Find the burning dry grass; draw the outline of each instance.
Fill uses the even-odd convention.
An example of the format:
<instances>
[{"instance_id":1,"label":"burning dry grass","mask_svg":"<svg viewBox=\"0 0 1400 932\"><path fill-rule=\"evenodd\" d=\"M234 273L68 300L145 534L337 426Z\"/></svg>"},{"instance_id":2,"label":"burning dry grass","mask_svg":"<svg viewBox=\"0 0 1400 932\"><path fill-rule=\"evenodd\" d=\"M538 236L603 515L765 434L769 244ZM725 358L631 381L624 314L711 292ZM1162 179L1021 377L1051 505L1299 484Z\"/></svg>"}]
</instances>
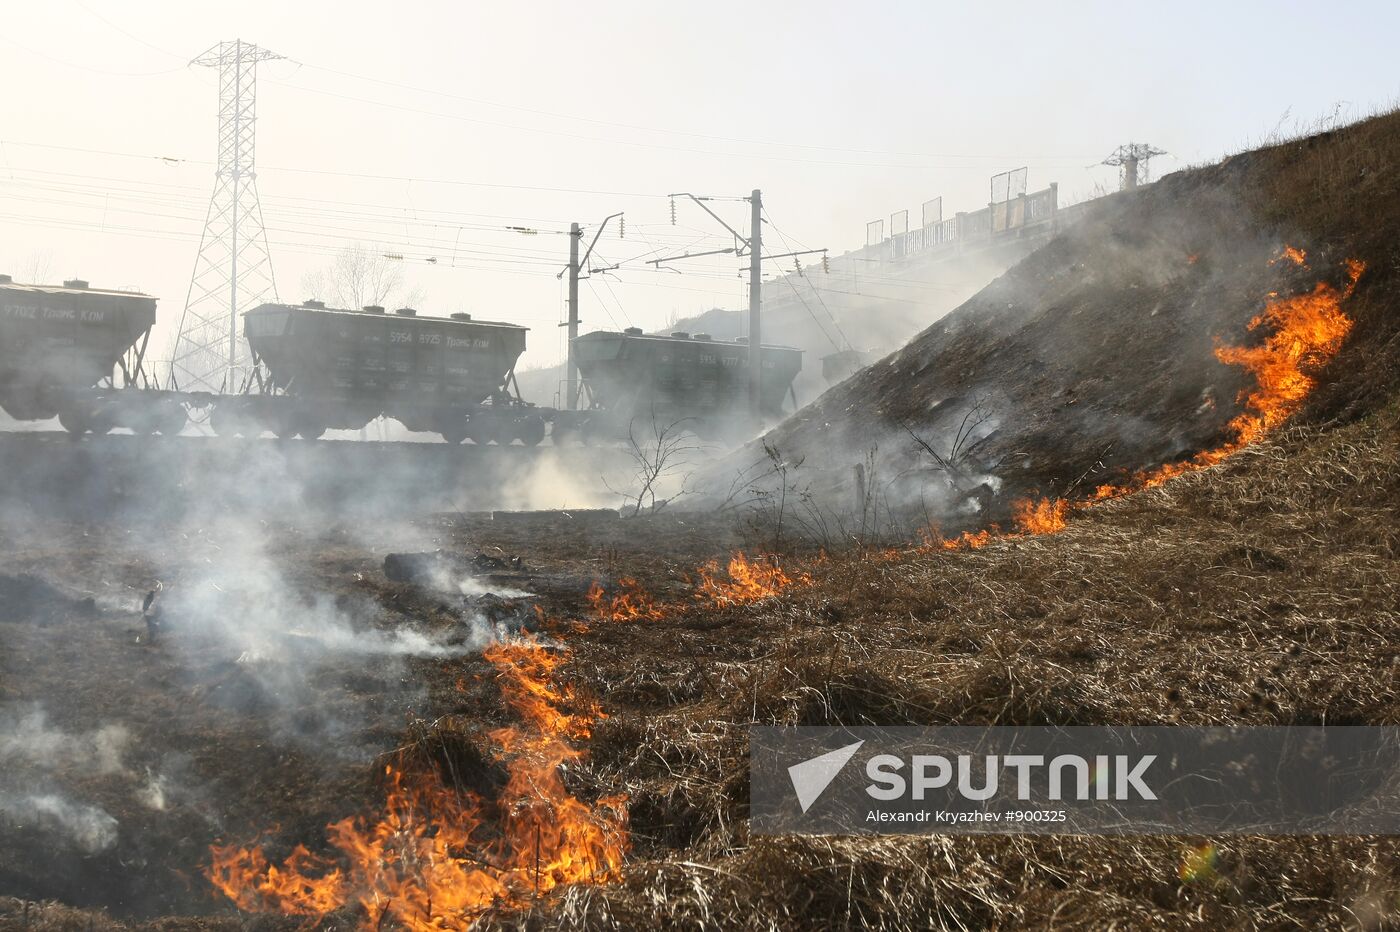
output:
<instances>
[{"instance_id":1,"label":"burning dry grass","mask_svg":"<svg viewBox=\"0 0 1400 932\"><path fill-rule=\"evenodd\" d=\"M718 561L708 561L698 568L690 590L691 602L668 605L658 601L641 586L635 578L627 576L620 577L610 591L595 580L590 586L587 596L591 614L595 620L608 622L659 621L697 605L720 609L761 601L781 594L792 586L811 585L812 575L805 571L795 571L790 574L773 558L750 559L741 551L733 554L722 570Z\"/></svg>"},{"instance_id":2,"label":"burning dry grass","mask_svg":"<svg viewBox=\"0 0 1400 932\"><path fill-rule=\"evenodd\" d=\"M584 758L577 742L587 738L601 711L556 677L556 668L568 657L532 636L523 635L491 645L483 654L494 669L503 701L519 722L490 731L491 756L475 754L476 775L497 765L505 780L489 797L482 794L485 780L463 787L456 765L451 784L434 768L406 771L391 763L384 766L384 810L373 815L344 818L326 829L332 855L315 855L299 844L280 864L268 861L260 844L215 846L207 875L212 884L242 910L319 918L355 904L364 925L380 929L388 919L396 927L420 930L469 927L487 910L525 903L563 884L603 882L618 875L627 846L625 797L614 794L585 804L564 783L564 770ZM446 727L422 728L418 741L399 755L401 763L416 751L454 766L466 757Z\"/></svg>"},{"instance_id":3,"label":"burning dry grass","mask_svg":"<svg viewBox=\"0 0 1400 932\"><path fill-rule=\"evenodd\" d=\"M589 597L599 619L621 606L621 621L665 615L663 624L592 625L574 634L574 657L503 648L497 664L527 720L577 736L592 730L592 760L570 757L577 779L627 792L635 857L617 884L568 886L554 899L500 898L516 908L476 913L482 926L617 929L648 927L957 929L989 926L1266 928L1382 927L1400 911L1400 845L1390 839L1346 838L750 838L747 828L746 724L1400 723L1400 413L1394 408L1366 423L1336 432L1294 429L1241 451L1229 461L1079 514L1053 537L1017 536L958 553L925 548L895 559L835 558L810 585L789 589L784 599L729 600L717 616L700 601L660 607L635 581ZM578 704L556 684L561 664L603 698L615 714L553 721L553 711ZM1027 513L1063 518L1053 505L1037 502ZM690 634L707 631L703 661ZM749 578L730 569L729 585Z\"/></svg>"},{"instance_id":4,"label":"burning dry grass","mask_svg":"<svg viewBox=\"0 0 1400 932\"><path fill-rule=\"evenodd\" d=\"M1384 568L1362 558L1360 540L1338 541L1349 558L1322 587L1257 601L1250 591L1309 562L1283 545L1289 535L1264 516L1214 513L1257 500L1247 488L1230 488L1230 475L1288 468L1294 448L1254 445L1294 413L1313 386L1311 373L1336 354L1351 325L1341 309L1365 267L1348 261L1344 286L1320 283L1308 294L1271 298L1249 327L1266 331L1258 346L1220 346L1215 355L1255 377L1225 445L1135 477L1123 488L1099 491L1094 511L1070 521L1071 504L1061 499L1025 499L1013 505L1014 532L985 531L823 566L822 579L742 554L698 568L688 602L661 603L629 576L587 592L591 621L572 626L573 639L614 627L652 631L697 620L710 628L747 624L732 660L690 657L697 684L688 694L631 692L632 713L611 721L559 674L570 657L528 636L496 644L484 652L517 723L488 732L505 779L494 798L387 765L385 812L375 818L346 819L328 827L335 858L296 848L280 865L269 863L258 846L215 847L210 880L242 909L322 917L355 902L368 924L428 929L520 919L500 909L536 910L539 896L558 886L620 879L623 854L632 841L654 860L610 891L571 890L550 915L555 924L622 927L664 919L747 928L838 924L895 928L968 927L1029 916L1028 884L1075 887L1074 848L1143 862L1175 846L1177 867L1155 883L1141 873L1116 894L1122 920L1135 922L1193 886L1228 887L1218 851L1166 841L749 839L747 835L744 724L1060 724L1261 721L1287 723L1395 720L1395 684L1347 682L1344 695L1326 689L1339 678L1321 639L1370 638L1380 650L1396 619L1355 630L1345 619L1358 595L1395 599L1394 582L1356 578L1357 569L1394 570L1394 538L1383 548ZM1191 492L1205 481L1165 483L1221 464L1246 451L1250 469L1214 470L1211 508L1191 508ZM564 768L592 768L593 783L628 790L585 804L563 783ZM615 674L600 657L590 678L616 702L641 668ZM1364 462L1387 469L1378 485L1394 484L1395 458L1376 446ZM1275 499L1274 506L1310 516L1312 543L1319 538L1318 517L1305 502ZM1055 921L1075 922L1075 902L1046 894ZM1387 868L1360 895L1394 886ZM577 748L597 729L594 764ZM1210 902L1223 917L1246 898ZM1303 252L1288 247L1276 260L1304 264ZM1098 890L1092 896L1096 926L1106 919ZM1128 490L1149 490L1129 501L1107 501ZM686 640L667 631L669 654ZM1164 539L1163 514L1179 525Z\"/></svg>"},{"instance_id":5,"label":"burning dry grass","mask_svg":"<svg viewBox=\"0 0 1400 932\"><path fill-rule=\"evenodd\" d=\"M1102 499L1161 485L1185 473L1219 463L1284 424L1301 406L1315 385L1315 374L1336 356L1354 324L1341 305L1352 296L1367 264L1350 258L1343 263L1344 279L1340 287L1324 280L1316 283L1310 292L1288 296L1271 294L1263 310L1251 319L1247 328L1252 332L1263 330L1263 338L1256 345L1217 345L1214 356L1223 363L1241 367L1252 377L1253 385L1242 392L1239 400L1245 410L1229 422L1230 441L1186 460L1142 472L1123 483L1100 485L1093 498ZM1287 244L1273 261L1305 266L1306 252Z\"/></svg>"},{"instance_id":6,"label":"burning dry grass","mask_svg":"<svg viewBox=\"0 0 1400 932\"><path fill-rule=\"evenodd\" d=\"M708 640L715 648L698 698L677 704L640 701L601 724L592 745L599 780L629 790L637 853L621 886L570 890L548 917L562 927L622 929L652 924L745 929L1054 927L1059 928L1382 928L1400 917L1400 841L1368 838L945 838L925 839L749 838L746 823L746 723L1400 724L1400 408L1335 434L1295 428L1249 448L1216 467L1082 513L1055 537L1019 537L956 553L921 551L895 561L837 557L812 586L737 614ZM605 682L639 657L661 656L687 632L684 619L630 630L630 649L595 630L578 649L576 665L590 681Z\"/></svg>"},{"instance_id":7,"label":"burning dry grass","mask_svg":"<svg viewBox=\"0 0 1400 932\"><path fill-rule=\"evenodd\" d=\"M750 560L740 551L728 559L725 575L721 575L717 561L708 563L697 571L698 579L695 589L695 597L703 603L708 600L713 607L720 608L759 601L778 595L793 585L810 585L812 576L804 571L790 575L773 559Z\"/></svg>"},{"instance_id":8,"label":"burning dry grass","mask_svg":"<svg viewBox=\"0 0 1400 932\"><path fill-rule=\"evenodd\" d=\"M1343 261L1344 280L1340 287L1324 280L1317 282L1309 292L1286 296L1270 293L1263 309L1248 322L1249 331L1263 331L1263 338L1255 345L1220 344L1214 350L1218 361L1243 368L1252 377L1252 385L1241 391L1239 400L1244 410L1227 424L1231 440L1189 458L1138 472L1120 482L1101 484L1086 503L1046 498L1023 498L1012 501L1013 537L1052 534L1065 530L1071 512L1105 500L1160 486L1184 474L1219 464L1267 435L1296 414L1315 385L1315 375L1336 356L1354 323L1343 309L1343 303L1352 296L1367 265L1358 259ZM944 538L935 531L924 536L923 549L979 549L1001 536L995 525L991 530L968 531L955 538ZM1306 252L1286 244L1271 263L1285 262L1306 267Z\"/></svg>"}]
</instances>

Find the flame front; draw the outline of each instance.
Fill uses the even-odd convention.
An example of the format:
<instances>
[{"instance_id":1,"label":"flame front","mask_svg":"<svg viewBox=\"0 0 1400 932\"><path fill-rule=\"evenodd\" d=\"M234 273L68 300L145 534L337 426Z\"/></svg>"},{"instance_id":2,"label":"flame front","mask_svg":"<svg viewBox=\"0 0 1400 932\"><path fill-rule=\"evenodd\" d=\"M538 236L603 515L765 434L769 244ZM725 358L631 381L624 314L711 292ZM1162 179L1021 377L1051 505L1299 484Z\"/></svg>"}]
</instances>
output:
<instances>
[{"instance_id":1,"label":"flame front","mask_svg":"<svg viewBox=\"0 0 1400 932\"><path fill-rule=\"evenodd\" d=\"M619 621L660 620L664 613L654 600L633 577L618 578L616 591L609 597L601 584L594 580L586 596L596 618L607 621Z\"/></svg>"},{"instance_id":2,"label":"flame front","mask_svg":"<svg viewBox=\"0 0 1400 932\"><path fill-rule=\"evenodd\" d=\"M1242 367L1254 377L1255 387L1242 391L1239 400L1245 410L1228 424L1231 440L1188 460L1168 464L1133 475L1125 484L1103 484L1094 491L1093 499L1099 500L1159 486L1182 474L1215 465L1277 428L1297 411L1316 383L1311 374L1335 357L1354 324L1340 305L1353 294L1366 265L1361 260L1349 259L1343 262L1344 280L1340 287L1324 281L1316 284L1310 292L1285 298L1271 292L1263 310L1248 322L1248 330L1268 329L1263 343L1253 347L1220 345L1213 351L1219 362ZM1286 246L1274 262L1285 260L1302 267L1307 255L1296 247Z\"/></svg>"},{"instance_id":3,"label":"flame front","mask_svg":"<svg viewBox=\"0 0 1400 932\"><path fill-rule=\"evenodd\" d=\"M812 580L809 574L802 572L790 577L773 559L749 560L742 551L731 556L726 568L727 579L721 578L718 563L712 560L697 570L698 582L695 589L696 598L718 607L754 602L775 596L793 584L808 585Z\"/></svg>"},{"instance_id":4,"label":"flame front","mask_svg":"<svg viewBox=\"0 0 1400 932\"><path fill-rule=\"evenodd\" d=\"M345 819L328 826L328 841L336 857L316 857L299 845L281 865L269 864L259 846L214 846L208 876L212 884L243 910L318 916L356 902L363 909L366 927L377 927L386 914L411 930L466 929L489 906L519 905L562 884L616 880L628 846L626 796L608 796L590 806L571 794L562 779L563 766L583 756L571 742L588 736L601 711L556 681L555 670L568 657L531 637L527 636L490 646L483 656L494 665L505 702L522 724L492 731L507 772L506 786L495 801L485 801L471 791L449 787L435 774L412 776L387 766L384 811L376 816Z\"/></svg>"},{"instance_id":5,"label":"flame front","mask_svg":"<svg viewBox=\"0 0 1400 932\"><path fill-rule=\"evenodd\" d=\"M1254 377L1254 387L1241 392L1239 400L1245 410L1226 425L1232 438L1220 446L1197 454L1190 459L1138 472L1125 482L1100 484L1086 502L1073 504L1063 499L1023 499L1011 503L1016 532L1004 535L999 529L965 532L957 538L943 539L936 529L923 535L922 549L975 550L1000 537L1055 533L1065 528L1071 509L1161 485L1182 474L1215 465L1277 428L1297 411L1316 383L1312 374L1337 355L1353 324L1340 305L1352 295L1367 265L1358 259L1348 259L1343 262L1344 280L1340 286L1319 281L1310 292L1285 298L1272 291L1262 311L1249 321L1248 330L1267 330L1263 343L1251 347L1218 345L1213 353L1221 363L1242 367ZM1287 262L1306 269L1306 252L1286 245L1270 263Z\"/></svg>"},{"instance_id":6,"label":"flame front","mask_svg":"<svg viewBox=\"0 0 1400 932\"><path fill-rule=\"evenodd\" d=\"M1066 527L1069 503L1062 499L1042 498L1038 500L1023 499L1014 502L1012 506L1013 520L1019 532L1025 534L1054 534Z\"/></svg>"},{"instance_id":7,"label":"flame front","mask_svg":"<svg viewBox=\"0 0 1400 932\"><path fill-rule=\"evenodd\" d=\"M1341 302L1351 296L1366 264L1353 258L1345 263L1346 282L1339 288L1327 282L1319 282L1310 293L1286 298L1274 298L1248 324L1251 331L1267 326L1271 330L1262 344L1255 347L1218 347L1214 354L1223 363L1242 366L1256 378L1256 389L1241 394L1246 411L1229 424L1236 436L1229 453L1252 442L1293 415L1316 383L1308 372L1315 371L1336 355L1352 327L1352 320L1341 310Z\"/></svg>"},{"instance_id":8,"label":"flame front","mask_svg":"<svg viewBox=\"0 0 1400 932\"><path fill-rule=\"evenodd\" d=\"M928 550L937 547L946 550L974 550L983 548L992 542L995 538L994 531L987 529L983 529L975 532L965 531L955 538L943 539L936 531L928 534L925 546Z\"/></svg>"}]
</instances>

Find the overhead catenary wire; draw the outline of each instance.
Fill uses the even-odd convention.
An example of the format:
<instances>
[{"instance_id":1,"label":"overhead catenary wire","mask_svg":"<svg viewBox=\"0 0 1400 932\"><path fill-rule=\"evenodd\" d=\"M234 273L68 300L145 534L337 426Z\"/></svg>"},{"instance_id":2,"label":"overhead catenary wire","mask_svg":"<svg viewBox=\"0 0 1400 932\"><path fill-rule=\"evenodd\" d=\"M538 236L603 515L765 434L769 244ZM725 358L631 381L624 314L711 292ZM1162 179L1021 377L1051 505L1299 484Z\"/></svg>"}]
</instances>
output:
<instances>
[{"instance_id":1,"label":"overhead catenary wire","mask_svg":"<svg viewBox=\"0 0 1400 932\"><path fill-rule=\"evenodd\" d=\"M837 351L854 349L834 315L819 294L814 288L814 293L841 339L841 344L832 338L791 279L791 275L784 275L783 277L828 340ZM773 221L766 205L764 211L764 216L769 225L784 243L784 249L790 252L794 251L785 234Z\"/></svg>"},{"instance_id":2,"label":"overhead catenary wire","mask_svg":"<svg viewBox=\"0 0 1400 932\"><path fill-rule=\"evenodd\" d=\"M443 232L452 231L454 244L461 241L457 231L467 231L519 235L519 223L481 223L450 211L422 210L419 217L407 218L402 210L389 208L384 211L345 210L317 205L335 203L318 199L316 204L288 204L279 196L265 195L265 213L278 221L300 222L331 221L338 233L349 226L364 231L367 236L399 239L398 227L405 225ZM150 192L60 181L52 183L46 178L33 179L25 176L28 171L22 170L11 185L0 179L0 197L8 189L51 192L89 198L91 203L73 202L73 206L101 205L105 210L115 202L127 202L189 211L185 219L197 215L204 201L193 194ZM534 225L529 232L544 235L565 235L565 231ZM422 235L409 232L409 239Z\"/></svg>"}]
</instances>

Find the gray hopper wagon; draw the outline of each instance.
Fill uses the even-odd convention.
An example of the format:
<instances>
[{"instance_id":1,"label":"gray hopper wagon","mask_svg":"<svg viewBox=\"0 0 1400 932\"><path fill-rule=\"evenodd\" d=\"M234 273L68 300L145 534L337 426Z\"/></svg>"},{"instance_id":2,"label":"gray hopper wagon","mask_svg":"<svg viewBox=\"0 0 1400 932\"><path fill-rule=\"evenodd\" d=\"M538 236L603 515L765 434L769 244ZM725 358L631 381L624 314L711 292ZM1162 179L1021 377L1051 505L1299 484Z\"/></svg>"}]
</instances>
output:
<instances>
[{"instance_id":1,"label":"gray hopper wagon","mask_svg":"<svg viewBox=\"0 0 1400 932\"><path fill-rule=\"evenodd\" d=\"M584 411L544 409L521 401L513 372L525 348L527 328L512 323L474 320L467 314L428 318L407 307L388 314L381 306L345 311L311 300L301 305L265 304L244 313L244 336L255 361L250 380L237 395L181 391L173 384L163 388L145 374L143 359L155 317L155 298L135 292L92 289L80 280L56 286L19 285L0 275L0 407L17 420L41 420L56 416L75 435L124 427L138 433L178 434L193 411L208 411L208 423L221 435L319 438L327 429L360 429L380 415L396 418L411 430L440 433L448 442L539 444L553 423L554 443L626 438L635 421L680 426L702 437L732 438L750 429L748 344L713 340L703 334L644 335L639 329L585 334L574 343L588 403ZM765 419L779 418L801 364L800 350L766 344L762 349L761 407Z\"/></svg>"},{"instance_id":2,"label":"gray hopper wagon","mask_svg":"<svg viewBox=\"0 0 1400 932\"><path fill-rule=\"evenodd\" d=\"M144 381L143 358L156 315L156 298L136 292L90 288L84 280L70 280L59 286L16 284L7 276L0 276L0 407L18 420L41 420L58 416L66 428L74 432L122 425L143 432L178 432L185 422L184 406L160 392L133 406L117 389Z\"/></svg>"},{"instance_id":3,"label":"gray hopper wagon","mask_svg":"<svg viewBox=\"0 0 1400 932\"><path fill-rule=\"evenodd\" d=\"M582 430L625 437L631 424L638 421L665 426L678 422L701 437L724 437L749 428L749 355L752 349L743 339L733 342L715 340L705 334L674 332L669 336L646 335L637 327L618 332L596 331L578 337L574 343L579 369L591 409ZM785 401L792 396L792 383L802 367L802 350L766 344L762 346L760 405L764 419L781 419ZM561 430L574 426L558 418L555 425L556 443Z\"/></svg>"},{"instance_id":4,"label":"gray hopper wagon","mask_svg":"<svg viewBox=\"0 0 1400 932\"><path fill-rule=\"evenodd\" d=\"M514 387L514 367L525 346L527 328L509 323L474 320L464 313L444 318L420 316L409 307L390 313L374 305L359 311L327 308L322 302L308 301L301 305L264 304L244 314L244 334L250 348L266 375L259 392L236 400L220 400L212 420L218 433L249 433L249 427L270 429L282 436L317 437L328 428L359 429L381 414L397 419L411 430L437 432L453 444L469 437L478 443L520 440L532 446L543 439L547 430L542 414L520 401Z\"/></svg>"}]
</instances>

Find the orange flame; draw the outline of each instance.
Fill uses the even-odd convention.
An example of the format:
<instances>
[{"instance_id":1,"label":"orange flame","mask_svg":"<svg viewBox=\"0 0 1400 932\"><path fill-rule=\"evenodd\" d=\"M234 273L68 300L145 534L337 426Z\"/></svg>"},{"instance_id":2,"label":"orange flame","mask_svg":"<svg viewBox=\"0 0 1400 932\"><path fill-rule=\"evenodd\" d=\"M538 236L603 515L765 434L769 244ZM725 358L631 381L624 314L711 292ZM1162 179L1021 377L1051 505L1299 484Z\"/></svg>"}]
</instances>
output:
<instances>
[{"instance_id":1,"label":"orange flame","mask_svg":"<svg viewBox=\"0 0 1400 932\"><path fill-rule=\"evenodd\" d=\"M446 786L435 775L412 778L389 766L384 812L376 819L346 819L328 826L329 842L337 857L318 857L299 844L280 865L269 863L260 846L214 846L207 875L212 884L243 910L274 909L294 915L322 915L356 901L364 910L367 926L377 926L386 915L418 932L467 927L491 905L519 905L562 884L616 880L628 847L626 796L604 797L591 806L574 797L563 783L562 766L583 756L571 742L587 738L602 712L555 677L567 655L528 637L491 646L483 656L495 666L504 701L524 724L493 730L508 772L507 787L493 803ZM1190 459L1136 475L1128 488L1102 484L1094 493L1096 500L1162 484L1174 476L1219 462L1291 417L1315 383L1309 373L1336 355L1353 324L1340 309L1366 268L1363 262L1348 259L1343 287L1320 283L1309 293L1283 299L1272 293L1263 311L1248 324L1251 331L1267 326L1270 333L1259 347L1218 346L1216 356L1223 363L1242 366L1255 376L1256 387L1241 398L1246 411L1230 422L1233 440ZM723 579L716 561L699 568L696 599L718 606L754 602L813 581L805 571L790 577L773 559L752 561L737 552L729 561ZM944 540L934 528L924 536L924 548L979 549L997 537L1055 533L1065 527L1070 506L1065 500L1039 499L1012 503L1017 532L1005 536L995 528ZM587 595L596 617L624 621L664 618L664 610L630 578L623 578L610 598L596 582ZM1279 258L1302 266L1305 253L1287 246Z\"/></svg>"},{"instance_id":2,"label":"orange flame","mask_svg":"<svg viewBox=\"0 0 1400 932\"><path fill-rule=\"evenodd\" d=\"M1053 534L1066 528L1069 503L1062 499L1042 498L1038 500L1023 499L1012 503L1013 520L1020 533L1030 535Z\"/></svg>"},{"instance_id":3,"label":"orange flame","mask_svg":"<svg viewBox=\"0 0 1400 932\"><path fill-rule=\"evenodd\" d=\"M1267 328L1268 334L1259 346L1217 346L1214 353L1223 364L1241 366L1254 376L1255 386L1242 392L1239 400L1246 409L1226 426L1233 438L1219 447L1201 452L1187 460L1136 473L1124 484L1100 484L1089 497L1089 504L1144 489L1157 487L1182 474L1215 465L1282 424L1297 411L1316 383L1311 374L1334 358L1354 324L1341 308L1342 302L1351 297L1367 265L1358 259L1344 261L1344 281L1340 287L1321 281L1309 292L1284 298L1270 291L1264 309L1247 324L1250 331ZM1012 511L1018 534L1048 534L1065 528L1071 504L1063 499L1014 501ZM947 550L977 549L1004 535L995 526L991 531L965 532L958 538L944 540L934 529L931 538L925 534L924 547L940 546ZM1304 250L1286 245L1271 264L1286 260L1302 267L1307 259Z\"/></svg>"},{"instance_id":4,"label":"orange flame","mask_svg":"<svg viewBox=\"0 0 1400 932\"><path fill-rule=\"evenodd\" d=\"M386 914L413 931L465 928L492 905L519 905L562 884L609 881L618 878L628 845L625 795L604 797L591 806L576 798L563 783L562 766L583 756L569 741L587 737L600 712L555 680L555 670L568 656L528 636L491 646L483 655L495 666L505 703L524 723L490 732L500 746L508 777L506 787L494 803L447 786L434 774L413 777L388 766L385 810L375 818L349 818L328 826L328 841L336 857L317 857L299 845L281 865L269 864L260 846L214 846L207 878L242 910L275 910L292 915L321 915L355 902L364 910L366 927L377 927Z\"/></svg>"},{"instance_id":5,"label":"orange flame","mask_svg":"<svg viewBox=\"0 0 1400 932\"><path fill-rule=\"evenodd\" d=\"M754 602L777 595L792 585L810 585L812 577L803 571L791 577L773 560L750 561L742 552L734 552L727 564L727 580L718 578L719 568L717 561L710 561L697 570L699 581L695 589L696 599L709 601L718 607Z\"/></svg>"},{"instance_id":6,"label":"orange flame","mask_svg":"<svg viewBox=\"0 0 1400 932\"><path fill-rule=\"evenodd\" d=\"M1367 265L1358 259L1344 261L1345 280L1340 287L1319 281L1310 292L1283 298L1271 292L1263 310L1248 322L1250 332L1267 327L1269 332L1260 346L1216 346L1215 357L1224 364L1241 366L1255 377L1255 388L1243 391L1239 399L1246 410L1227 425L1233 438L1219 447L1199 453L1190 459L1137 473L1124 485L1104 484L1095 489L1092 499L1100 500L1159 486L1182 474L1215 465L1282 424L1297 411L1316 383L1311 374L1332 359L1339 351L1353 324L1340 305L1351 296ZM1301 265L1305 259L1304 251L1286 246L1279 258Z\"/></svg>"},{"instance_id":7,"label":"orange flame","mask_svg":"<svg viewBox=\"0 0 1400 932\"><path fill-rule=\"evenodd\" d=\"M1366 267L1360 260L1350 259L1345 261L1346 279L1341 289L1327 282L1319 282L1309 294L1269 300L1264 310L1249 322L1251 332L1268 324L1272 331L1258 347L1218 347L1214 353L1222 363L1241 366L1255 376L1257 387L1241 396L1247 411L1229 424L1237 437L1230 452L1259 438L1264 433L1276 427L1294 413L1315 384L1308 371L1318 369L1337 354L1353 323L1341 309L1341 302L1351 296Z\"/></svg>"},{"instance_id":8,"label":"orange flame","mask_svg":"<svg viewBox=\"0 0 1400 932\"><path fill-rule=\"evenodd\" d=\"M1019 499L1013 502L1011 508L1016 528L1015 532L1005 532L997 525L977 531L965 531L953 538L944 538L936 527L921 530L919 551L925 552L938 549L952 551L981 549L997 540L1015 537L1057 533L1066 527L1070 503L1061 499Z\"/></svg>"},{"instance_id":9,"label":"orange flame","mask_svg":"<svg viewBox=\"0 0 1400 932\"><path fill-rule=\"evenodd\" d=\"M980 549L986 546L994 540L994 533L990 530L984 529L976 532L965 531L955 538L945 539L935 536L932 542L945 550L953 550Z\"/></svg>"},{"instance_id":10,"label":"orange flame","mask_svg":"<svg viewBox=\"0 0 1400 932\"><path fill-rule=\"evenodd\" d=\"M610 598L597 580L591 583L587 598L594 615L601 620L622 622L645 620L660 620L664 612L633 577L619 577L616 590Z\"/></svg>"}]
</instances>

